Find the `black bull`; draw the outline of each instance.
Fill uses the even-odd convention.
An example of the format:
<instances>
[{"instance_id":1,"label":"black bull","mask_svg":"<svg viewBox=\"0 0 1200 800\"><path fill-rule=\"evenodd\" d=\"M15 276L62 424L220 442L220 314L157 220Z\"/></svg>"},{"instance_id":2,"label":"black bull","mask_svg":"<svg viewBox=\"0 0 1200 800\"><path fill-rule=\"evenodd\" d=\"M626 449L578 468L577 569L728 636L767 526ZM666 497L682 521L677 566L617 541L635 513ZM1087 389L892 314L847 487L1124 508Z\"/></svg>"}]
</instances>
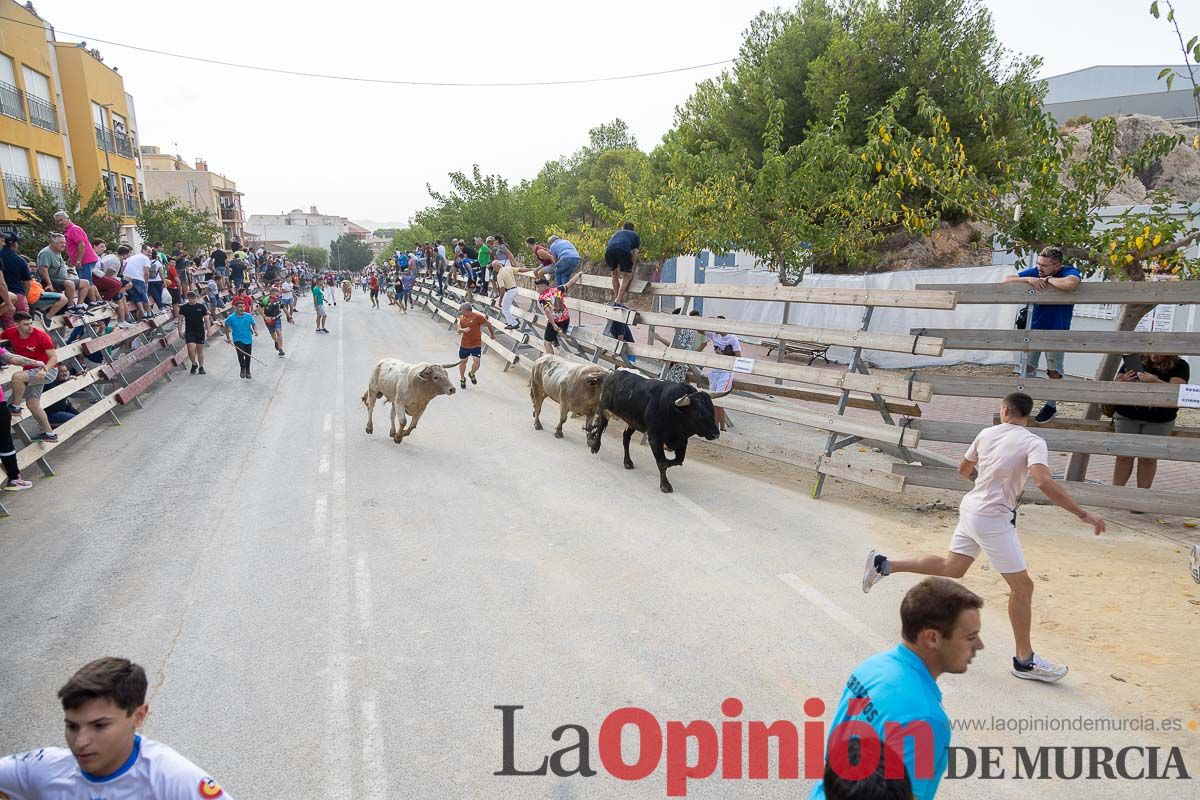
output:
<instances>
[{"instance_id":1,"label":"black bull","mask_svg":"<svg viewBox=\"0 0 1200 800\"><path fill-rule=\"evenodd\" d=\"M646 434L660 473L660 490L667 494L674 490L665 473L669 467L683 464L689 437L696 435L710 441L719 438L712 395L689 385L647 378L625 369L618 369L607 375L602 386L597 420L588 437L592 454L601 448L601 438L611 416L621 419L627 426L623 435L625 469L635 468L630 456L630 442L635 431ZM671 450L675 457L667 460L664 450Z\"/></svg>"}]
</instances>

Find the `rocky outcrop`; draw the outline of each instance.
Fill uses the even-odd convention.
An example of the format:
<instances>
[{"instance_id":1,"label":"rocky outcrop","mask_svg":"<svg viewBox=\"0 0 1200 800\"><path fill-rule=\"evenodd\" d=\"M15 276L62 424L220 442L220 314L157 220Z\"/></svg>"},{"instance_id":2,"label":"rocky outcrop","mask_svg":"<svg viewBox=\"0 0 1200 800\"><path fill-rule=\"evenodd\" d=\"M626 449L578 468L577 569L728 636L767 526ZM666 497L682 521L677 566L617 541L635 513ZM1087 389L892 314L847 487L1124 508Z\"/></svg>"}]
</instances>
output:
<instances>
[{"instance_id":1,"label":"rocky outcrop","mask_svg":"<svg viewBox=\"0 0 1200 800\"><path fill-rule=\"evenodd\" d=\"M1191 145L1196 131L1188 127L1176 125L1162 118L1139 114L1116 117L1116 147L1122 155L1132 154L1154 134L1181 135L1182 141L1173 150L1138 174L1127 178L1105 197L1106 205L1127 205L1145 202L1148 194L1162 189L1174 200L1189 202L1200 199L1200 152ZM1069 131L1076 139L1070 160L1079 160L1084 157L1092 141L1092 123Z\"/></svg>"},{"instance_id":2,"label":"rocky outcrop","mask_svg":"<svg viewBox=\"0 0 1200 800\"><path fill-rule=\"evenodd\" d=\"M942 221L930 236L914 237L903 231L895 233L886 238L882 244L878 263L868 271L874 272L886 272L930 268L986 265L991 263L991 245L994 229L988 224L976 222L949 223Z\"/></svg>"}]
</instances>

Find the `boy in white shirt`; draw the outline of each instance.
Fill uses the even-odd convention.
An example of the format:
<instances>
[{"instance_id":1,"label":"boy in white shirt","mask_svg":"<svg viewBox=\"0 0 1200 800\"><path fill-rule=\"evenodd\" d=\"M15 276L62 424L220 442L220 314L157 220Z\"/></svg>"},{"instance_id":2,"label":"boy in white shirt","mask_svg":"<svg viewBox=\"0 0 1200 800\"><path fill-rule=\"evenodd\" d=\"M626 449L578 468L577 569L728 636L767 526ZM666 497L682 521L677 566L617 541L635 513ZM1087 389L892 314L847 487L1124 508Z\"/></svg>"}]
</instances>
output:
<instances>
[{"instance_id":1,"label":"boy in white shirt","mask_svg":"<svg viewBox=\"0 0 1200 800\"><path fill-rule=\"evenodd\" d=\"M1105 520L1084 510L1050 474L1045 440L1028 430L1027 424L1034 402L1029 395L1017 392L1007 395L1001 403L1001 424L983 429L967 450L957 472L966 480L974 479L974 486L962 499L958 524L945 557L929 556L907 560L890 559L872 549L868 555L862 582L864 593L889 574L906 572L960 579L982 550L1010 586L1009 613L1017 648L1011 671L1018 678L1053 682L1065 677L1069 668L1047 661L1033 652L1030 636L1033 582L1028 573L1016 529L1016 511L1027 476L1031 476L1037 486L1051 501L1092 525L1097 536L1105 530Z\"/></svg>"},{"instance_id":2,"label":"boy in white shirt","mask_svg":"<svg viewBox=\"0 0 1200 800\"><path fill-rule=\"evenodd\" d=\"M101 658L82 667L57 693L64 708L67 748L47 747L0 758L0 796L17 800L90 800L101 795L106 800L210 800L230 797L202 770L165 744L144 738L136 733L150 711L145 701L148 682L143 668L123 658Z\"/></svg>"}]
</instances>

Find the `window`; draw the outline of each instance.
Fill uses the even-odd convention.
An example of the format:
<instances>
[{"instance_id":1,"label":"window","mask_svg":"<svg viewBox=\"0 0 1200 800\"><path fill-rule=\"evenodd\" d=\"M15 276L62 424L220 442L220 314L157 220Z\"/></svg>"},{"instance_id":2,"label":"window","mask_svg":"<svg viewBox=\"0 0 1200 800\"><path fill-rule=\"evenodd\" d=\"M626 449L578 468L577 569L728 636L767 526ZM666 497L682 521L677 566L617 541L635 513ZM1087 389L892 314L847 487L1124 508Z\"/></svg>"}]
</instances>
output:
<instances>
[{"instance_id":1,"label":"window","mask_svg":"<svg viewBox=\"0 0 1200 800\"><path fill-rule=\"evenodd\" d=\"M94 125L99 128L106 128L107 126L103 106L93 101L91 104Z\"/></svg>"},{"instance_id":2,"label":"window","mask_svg":"<svg viewBox=\"0 0 1200 800\"><path fill-rule=\"evenodd\" d=\"M32 183L27 149L0 142L0 167L3 171L3 180L7 203L10 208L18 208L21 188L30 187Z\"/></svg>"},{"instance_id":3,"label":"window","mask_svg":"<svg viewBox=\"0 0 1200 800\"><path fill-rule=\"evenodd\" d=\"M116 146L111 129L107 126L107 122L105 114L105 108L100 104L93 101L91 104L94 124L96 132L97 142L98 148L110 152L116 152Z\"/></svg>"},{"instance_id":4,"label":"window","mask_svg":"<svg viewBox=\"0 0 1200 800\"><path fill-rule=\"evenodd\" d=\"M25 121L26 118L21 93L16 84L16 80L13 61L8 55L0 54L0 113L12 117Z\"/></svg>"},{"instance_id":5,"label":"window","mask_svg":"<svg viewBox=\"0 0 1200 800\"><path fill-rule=\"evenodd\" d=\"M61 160L56 156L49 154L39 152L36 154L37 158L39 180L46 182L62 183L62 177Z\"/></svg>"},{"instance_id":6,"label":"window","mask_svg":"<svg viewBox=\"0 0 1200 800\"><path fill-rule=\"evenodd\" d=\"M56 132L59 130L57 114L50 88L49 79L41 73L24 65L22 69L24 81L26 98L31 122L39 127Z\"/></svg>"}]
</instances>

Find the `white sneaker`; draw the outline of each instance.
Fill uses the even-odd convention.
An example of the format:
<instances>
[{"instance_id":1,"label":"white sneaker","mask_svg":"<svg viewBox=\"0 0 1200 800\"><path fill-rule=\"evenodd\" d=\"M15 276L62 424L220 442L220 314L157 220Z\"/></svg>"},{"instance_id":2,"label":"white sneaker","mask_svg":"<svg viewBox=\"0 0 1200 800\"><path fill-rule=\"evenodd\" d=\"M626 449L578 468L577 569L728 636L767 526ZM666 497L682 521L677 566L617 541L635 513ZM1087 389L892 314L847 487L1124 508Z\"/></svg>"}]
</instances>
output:
<instances>
[{"instance_id":1,"label":"white sneaker","mask_svg":"<svg viewBox=\"0 0 1200 800\"><path fill-rule=\"evenodd\" d=\"M882 554L872 548L868 554L862 579L862 589L864 593L868 593L873 586L886 577L875 568L875 559Z\"/></svg>"},{"instance_id":2,"label":"white sneaker","mask_svg":"<svg viewBox=\"0 0 1200 800\"><path fill-rule=\"evenodd\" d=\"M1032 657L1031 664L1027 667L1019 662L1013 656L1013 665L1011 671L1014 676L1028 680L1036 680L1046 682L1056 682L1067 675L1069 669L1064 665L1058 665L1048 661L1035 653Z\"/></svg>"}]
</instances>

